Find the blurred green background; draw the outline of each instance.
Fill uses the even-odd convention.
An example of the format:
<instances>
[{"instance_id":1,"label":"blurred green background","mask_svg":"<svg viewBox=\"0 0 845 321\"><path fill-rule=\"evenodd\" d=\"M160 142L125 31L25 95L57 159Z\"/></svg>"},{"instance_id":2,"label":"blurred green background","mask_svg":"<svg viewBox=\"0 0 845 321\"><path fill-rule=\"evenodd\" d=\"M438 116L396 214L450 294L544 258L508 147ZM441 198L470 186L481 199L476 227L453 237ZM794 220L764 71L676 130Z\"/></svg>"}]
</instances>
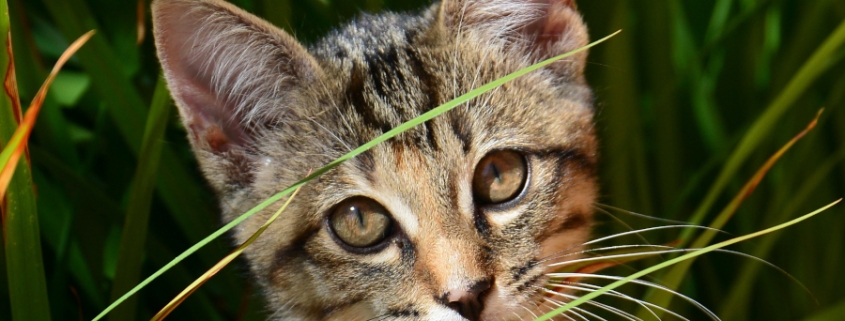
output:
<instances>
[{"instance_id":1,"label":"blurred green background","mask_svg":"<svg viewBox=\"0 0 845 321\"><path fill-rule=\"evenodd\" d=\"M845 46L845 1L837 0L581 0L578 4L595 40L621 28L623 33L591 51L587 76L596 93L597 123L602 139L602 203L644 214L708 225L766 159L809 123L821 107L826 108L818 126L783 157L723 229L733 235L746 234L807 213L845 195L845 105ZM91 28L98 32L66 66L52 87L31 139L30 152L42 247L43 270L26 268L28 276L12 275L8 238L0 267L0 320L11 320L13 303L29 310L22 319L90 320L126 289L220 226L215 199L199 174L175 112L163 97L153 98L160 76L150 33L148 3L143 3L145 38L138 44L138 1L125 0L8 0L13 49L21 100L27 107L50 68L68 44ZM779 271L739 256L712 253L696 261L679 289L729 320L845 320L845 210L841 205L798 226L731 248L775 263L808 287L812 295ZM363 11L415 11L431 2L418 0L232 0L235 4L275 23L308 44ZM257 289L248 284L242 263L228 266L173 313L171 320L261 320L265 313ZM231 249L225 236L190 257L139 293L136 302L117 312L110 320L145 320ZM607 216L599 215L599 235L628 229ZM678 230L643 234L651 243L662 244L678 239ZM675 300L670 307L696 321L705 317L691 305ZM667 224L616 214L634 229ZM33 281L17 285L31 292L23 298L6 289L31 276ZM140 250L121 250L121 237L128 232ZM630 285L624 292L645 298L644 288ZM613 302L625 310L638 310L636 303ZM631 267L612 271L622 276L632 273ZM46 291L50 308L37 294ZM37 263L37 251L25 256ZM648 280L661 283L659 274Z\"/></svg>"}]
</instances>

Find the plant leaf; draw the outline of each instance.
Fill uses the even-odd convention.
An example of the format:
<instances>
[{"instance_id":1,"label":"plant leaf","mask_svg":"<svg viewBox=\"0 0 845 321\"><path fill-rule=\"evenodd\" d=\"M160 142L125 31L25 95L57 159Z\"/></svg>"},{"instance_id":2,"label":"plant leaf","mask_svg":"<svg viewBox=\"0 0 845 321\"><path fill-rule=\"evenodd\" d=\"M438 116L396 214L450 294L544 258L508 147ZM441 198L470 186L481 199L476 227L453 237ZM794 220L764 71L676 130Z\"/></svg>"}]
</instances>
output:
<instances>
[{"instance_id":1,"label":"plant leaf","mask_svg":"<svg viewBox=\"0 0 845 321\"><path fill-rule=\"evenodd\" d=\"M116 274L112 285L111 300L116 299L138 282L143 264L151 204L163 145L163 138L171 111L172 103L164 78L159 76L147 121L145 132L138 163L132 183L118 256ZM136 317L135 308L138 302L133 298L123 305L117 308L111 316L109 320L131 321Z\"/></svg>"},{"instance_id":2,"label":"plant leaf","mask_svg":"<svg viewBox=\"0 0 845 321\"><path fill-rule=\"evenodd\" d=\"M4 196L7 187L13 174L18 161L26 148L26 142L32 130L41 107L50 85L57 75L61 68L86 41L95 33L93 29L76 40L62 55L56 63L52 71L33 100L24 117L9 142L0 154L0 199ZM13 78L14 72L10 73Z\"/></svg>"},{"instance_id":3,"label":"plant leaf","mask_svg":"<svg viewBox=\"0 0 845 321\"><path fill-rule=\"evenodd\" d=\"M0 32L4 37L2 41L5 45L0 56L5 94L0 100L0 142L6 143L0 155L0 213L2 222L9 290L13 319L18 320L50 320L49 302L43 264L37 211L29 161L18 162L26 150L26 144L50 84L62 66L85 41L92 36L92 32L83 35L63 53L50 75L44 83L22 119L18 94L8 16L7 1L0 1L0 12L4 13L0 21Z\"/></svg>"},{"instance_id":4,"label":"plant leaf","mask_svg":"<svg viewBox=\"0 0 845 321\"><path fill-rule=\"evenodd\" d=\"M168 315L180 304L213 276L231 262L259 237L278 217L287 207L299 191L301 189L296 189L283 205L247 240L226 256L220 261L193 282L173 299L154 316L151 320L157 321L162 320Z\"/></svg>"},{"instance_id":5,"label":"plant leaf","mask_svg":"<svg viewBox=\"0 0 845 321\"><path fill-rule=\"evenodd\" d=\"M717 243L666 261L642 270L623 279L612 283L597 290L584 295L534 320L535 321L543 321L548 320L566 311L583 303L591 300L609 291L617 288L633 280L644 276L656 271L691 259L718 249L779 230L797 224L818 214L839 203L843 199L839 199L834 202L801 217L792 220L763 230Z\"/></svg>"},{"instance_id":6,"label":"plant leaf","mask_svg":"<svg viewBox=\"0 0 845 321\"><path fill-rule=\"evenodd\" d=\"M795 74L787 85L754 123L734 150L725 165L708 191L704 200L694 213L690 220L690 224L700 224L712 207L718 197L751 153L769 134L777 122L789 108L821 74L833 65L831 60L838 55L838 50L845 41L845 22L844 20L803 65L799 71ZM693 231L688 229L680 237L688 241Z\"/></svg>"},{"instance_id":7,"label":"plant leaf","mask_svg":"<svg viewBox=\"0 0 845 321\"><path fill-rule=\"evenodd\" d=\"M739 192L714 220L709 227L715 230L706 230L692 243L691 248L702 248L711 241L717 232L714 231L722 228L732 216L747 197L753 192L756 187L778 160L793 146L811 130L815 127L823 110L820 110L812 121L807 126L804 130L799 133L789 141L767 160L744 185ZM661 279L661 284L667 288L674 290L678 288L683 279L694 260L689 260L679 264L667 272ZM667 292L661 291L650 291L646 296L646 301L662 306L668 306L674 296ZM648 315L652 315L650 311L640 309L638 316L642 317ZM660 315L662 311L655 311Z\"/></svg>"}]
</instances>

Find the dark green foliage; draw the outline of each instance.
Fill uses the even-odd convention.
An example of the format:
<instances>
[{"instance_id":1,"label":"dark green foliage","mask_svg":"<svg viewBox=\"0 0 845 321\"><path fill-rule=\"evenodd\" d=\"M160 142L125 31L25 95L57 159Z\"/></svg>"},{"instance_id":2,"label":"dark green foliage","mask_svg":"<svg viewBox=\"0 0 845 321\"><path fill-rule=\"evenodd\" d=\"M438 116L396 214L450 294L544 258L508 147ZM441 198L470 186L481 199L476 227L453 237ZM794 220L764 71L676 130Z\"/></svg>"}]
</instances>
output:
<instances>
[{"instance_id":1,"label":"dark green foliage","mask_svg":"<svg viewBox=\"0 0 845 321\"><path fill-rule=\"evenodd\" d=\"M30 142L51 316L59 320L91 319L110 302L125 216L135 206L150 208L145 253L137 253L144 278L219 226L216 201L199 174L178 121L172 116L166 129L152 203L142 204L132 196L146 124L160 72L149 34L141 45L136 45L136 0L8 0L21 100L27 106L55 60L73 39L92 28L99 32L65 68L46 101ZM729 158L752 125L772 106L808 59L845 19L845 2L836 0L729 0L583 1L578 4L595 40L621 28L624 33L592 50L587 77L595 90L599 132L602 137L602 203L658 217L685 221L691 219ZM712 253L697 260L680 289L729 320L800 320L818 314L813 320L836 320L845 302L845 278L839 277L845 262L845 210L840 205L799 226L732 248L768 260L795 276L812 291L819 304L788 277L749 259ZM723 229L735 235L756 231L808 212L845 195L845 79L844 46L818 67L824 71L791 103L728 180L725 191L716 195L713 207L697 222L706 226L772 153L805 127L820 108L825 107L819 126L787 153ZM308 43L362 11L416 10L429 2L416 0L232 0L236 4L275 23ZM264 309L241 264L234 264L213 278L170 316L174 320L261 320ZM221 238L184 262L139 293L135 320L147 319L230 250L229 238ZM5 268L0 268L0 320L11 320ZM644 234L651 243L667 243L678 238L678 230ZM675 301L671 308L695 320L703 317L691 305ZM612 233L626 228L599 214L602 224L597 233ZM621 219L638 228L663 224L622 215ZM636 297L644 297L643 289L630 285L622 290ZM635 304L609 301L632 313L640 307ZM621 267L613 273L625 276L632 271Z\"/></svg>"}]
</instances>

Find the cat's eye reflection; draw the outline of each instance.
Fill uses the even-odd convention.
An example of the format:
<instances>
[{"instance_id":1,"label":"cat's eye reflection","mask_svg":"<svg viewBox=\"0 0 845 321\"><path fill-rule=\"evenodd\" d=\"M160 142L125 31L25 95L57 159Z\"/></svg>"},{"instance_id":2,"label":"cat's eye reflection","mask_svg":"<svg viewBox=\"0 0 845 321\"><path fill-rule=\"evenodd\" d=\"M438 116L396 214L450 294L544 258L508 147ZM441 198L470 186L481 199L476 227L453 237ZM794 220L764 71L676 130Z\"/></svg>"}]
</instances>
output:
<instances>
[{"instance_id":1,"label":"cat's eye reflection","mask_svg":"<svg viewBox=\"0 0 845 321\"><path fill-rule=\"evenodd\" d=\"M350 246L358 248L364 248L373 246L378 244L390 235L392 222L387 210L377 202L371 199L363 197L353 197L342 202L335 207L329 217L329 224L333 232L337 237L341 241Z\"/></svg>"},{"instance_id":2,"label":"cat's eye reflection","mask_svg":"<svg viewBox=\"0 0 845 321\"><path fill-rule=\"evenodd\" d=\"M487 155L480 161L476 167L473 179L473 194L477 202L484 204L497 204L509 201L518 196L524 185L527 178L528 169L524 156L514 151L503 150L493 152Z\"/></svg>"}]
</instances>

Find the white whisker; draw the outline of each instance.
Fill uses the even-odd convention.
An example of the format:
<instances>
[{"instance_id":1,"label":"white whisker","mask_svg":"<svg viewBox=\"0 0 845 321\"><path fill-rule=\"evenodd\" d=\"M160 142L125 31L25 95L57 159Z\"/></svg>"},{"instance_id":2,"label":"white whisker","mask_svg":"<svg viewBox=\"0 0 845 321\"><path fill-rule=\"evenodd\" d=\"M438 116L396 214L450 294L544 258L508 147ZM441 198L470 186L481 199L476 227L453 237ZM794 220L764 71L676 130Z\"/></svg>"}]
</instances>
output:
<instances>
[{"instance_id":1,"label":"white whisker","mask_svg":"<svg viewBox=\"0 0 845 321\"><path fill-rule=\"evenodd\" d=\"M687 224L682 225L670 225L647 228L632 231L628 231L619 233L596 239L583 243L583 245L588 245L624 236L634 234L653 231L657 230L679 228L690 228L710 230L720 232L724 232L718 229L703 226Z\"/></svg>"},{"instance_id":2,"label":"white whisker","mask_svg":"<svg viewBox=\"0 0 845 321\"><path fill-rule=\"evenodd\" d=\"M670 249L675 249L674 247L668 246L659 245L641 244L628 244L628 245L606 246L608 247L597 248L568 253L553 257L551 256L544 259L539 262L545 262L558 259L565 258L565 257L583 254L592 254L598 252L631 248L647 248Z\"/></svg>"},{"instance_id":3,"label":"white whisker","mask_svg":"<svg viewBox=\"0 0 845 321\"><path fill-rule=\"evenodd\" d=\"M685 295L673 290L659 284L638 279L633 279L628 281L631 283L649 287L664 291L672 294L682 299L695 306L700 310L705 313L713 320L721 320L717 315L695 300ZM616 281L623 280L624 277L604 275L600 274L574 273L548 273L547 276L554 278L569 278L573 277L580 278L591 278L604 279Z\"/></svg>"},{"instance_id":4,"label":"white whisker","mask_svg":"<svg viewBox=\"0 0 845 321\"><path fill-rule=\"evenodd\" d=\"M594 206L608 209L616 211L624 214L656 221L674 224L689 224L689 222L661 218L631 211L605 204L599 203L595 203Z\"/></svg>"},{"instance_id":5,"label":"white whisker","mask_svg":"<svg viewBox=\"0 0 845 321\"><path fill-rule=\"evenodd\" d=\"M650 302L637 299L615 290L610 290L604 294L612 296L622 299L637 303L648 310L660 321L660 318L651 308L657 309L683 320L689 321L688 319L673 311ZM600 286L579 282L563 282L563 283L572 285L566 285L559 283L553 283L559 286L579 290L583 287L593 290L596 290L602 288Z\"/></svg>"},{"instance_id":6,"label":"white whisker","mask_svg":"<svg viewBox=\"0 0 845 321\"><path fill-rule=\"evenodd\" d=\"M627 312L621 310L617 308L592 300L588 300L583 303L588 304L604 310L631 321L643 321L643 320ZM544 291L550 294L555 295L572 300L578 299L579 297L574 295L562 293L550 290L544 288ZM585 291L588 292L593 292L591 291Z\"/></svg>"},{"instance_id":7,"label":"white whisker","mask_svg":"<svg viewBox=\"0 0 845 321\"><path fill-rule=\"evenodd\" d=\"M607 320L593 313L588 310L579 308L574 306L573 310L576 310L588 315L589 315L599 320L603 321L607 321ZM564 304L563 302L555 300L551 298L544 298L558 307L562 307Z\"/></svg>"},{"instance_id":8,"label":"white whisker","mask_svg":"<svg viewBox=\"0 0 845 321\"><path fill-rule=\"evenodd\" d=\"M690 249L667 249L669 250L650 251L646 251L630 253L602 256L591 257L579 259L570 260L556 263L549 264L548 266L553 267L565 266L570 264L588 262L601 261L624 258L649 255L654 255L674 253L693 251Z\"/></svg>"}]
</instances>

